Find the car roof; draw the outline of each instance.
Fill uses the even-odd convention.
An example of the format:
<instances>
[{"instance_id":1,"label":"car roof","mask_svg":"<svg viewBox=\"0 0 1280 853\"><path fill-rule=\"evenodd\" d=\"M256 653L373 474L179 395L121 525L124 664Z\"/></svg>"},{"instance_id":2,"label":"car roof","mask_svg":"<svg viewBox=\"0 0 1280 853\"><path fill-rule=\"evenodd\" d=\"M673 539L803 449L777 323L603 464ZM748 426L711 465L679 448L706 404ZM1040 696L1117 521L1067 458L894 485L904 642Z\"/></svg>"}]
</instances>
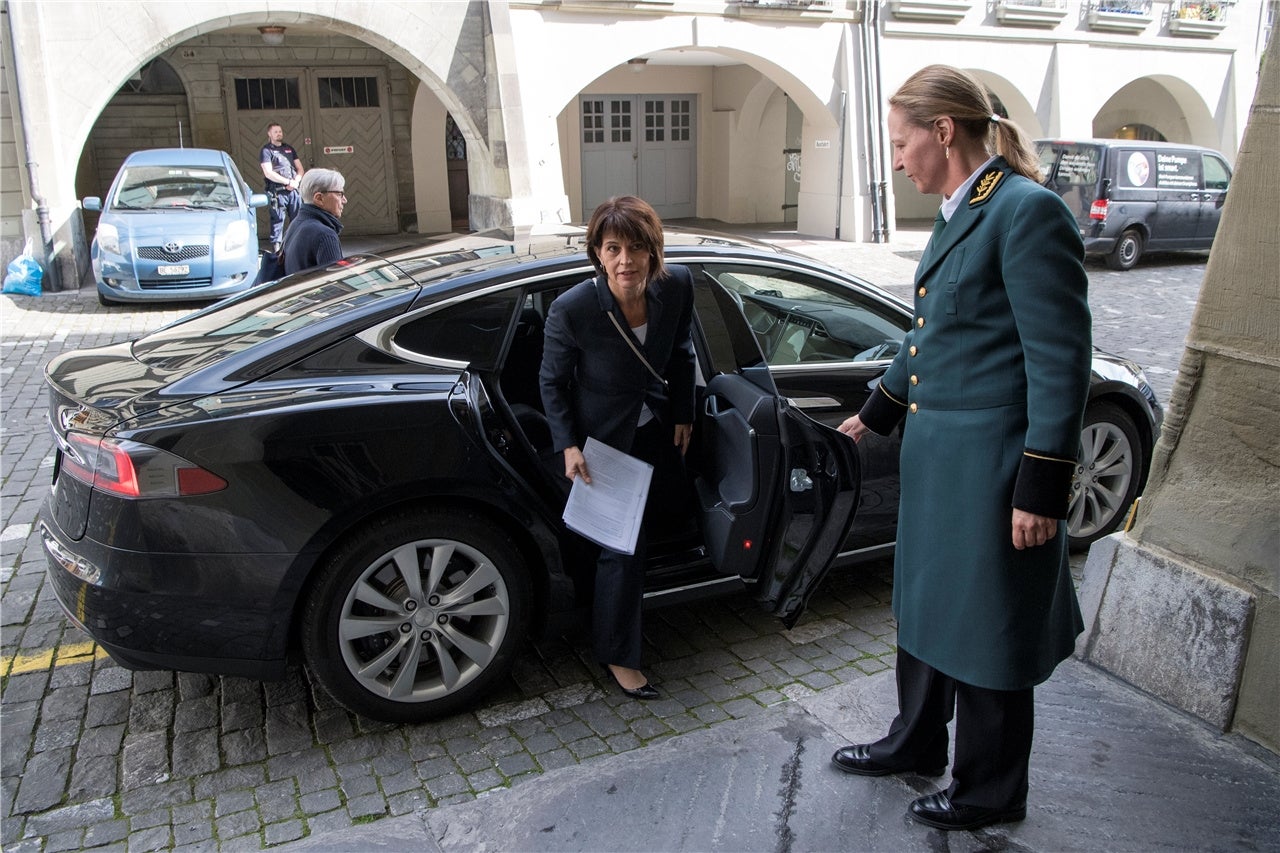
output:
<instances>
[{"instance_id":1,"label":"car roof","mask_svg":"<svg viewBox=\"0 0 1280 853\"><path fill-rule=\"evenodd\" d=\"M393 262L407 273L424 282L437 278L458 275L457 264L464 264L468 272L485 270L498 266L525 268L534 263L561 261L577 255L585 255L587 228L567 223L523 227L513 230L498 229L450 237L440 240L363 253ZM814 264L812 259L766 243L747 238L694 228L664 227L664 256L673 259L695 252L724 250L760 253L775 257L788 257ZM437 269L444 275L433 275Z\"/></svg>"},{"instance_id":2,"label":"car roof","mask_svg":"<svg viewBox=\"0 0 1280 853\"><path fill-rule=\"evenodd\" d=\"M225 165L226 153L220 150L200 148L158 148L136 151L130 154L125 161L127 165L177 165L220 166Z\"/></svg>"},{"instance_id":3,"label":"car roof","mask_svg":"<svg viewBox=\"0 0 1280 853\"><path fill-rule=\"evenodd\" d=\"M1214 149L1191 144L1146 140L1105 138L1039 138L1033 141L1037 143L1045 142L1057 145L1089 145L1104 146L1116 148L1156 148L1203 152L1221 154Z\"/></svg>"}]
</instances>

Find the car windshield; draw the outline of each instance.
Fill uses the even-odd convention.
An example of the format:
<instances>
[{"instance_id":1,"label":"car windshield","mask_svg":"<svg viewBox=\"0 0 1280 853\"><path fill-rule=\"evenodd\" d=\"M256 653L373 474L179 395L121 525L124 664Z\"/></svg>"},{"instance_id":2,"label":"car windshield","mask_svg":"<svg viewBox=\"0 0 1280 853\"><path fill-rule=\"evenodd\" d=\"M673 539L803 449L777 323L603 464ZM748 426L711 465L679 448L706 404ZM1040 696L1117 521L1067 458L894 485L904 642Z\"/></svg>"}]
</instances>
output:
<instances>
[{"instance_id":1,"label":"car windshield","mask_svg":"<svg viewBox=\"0 0 1280 853\"><path fill-rule=\"evenodd\" d=\"M906 329L898 313L854 291L797 271L763 266L706 264L706 272L728 291L738 303L758 341L761 351L771 366L843 361L866 361L893 358Z\"/></svg>"},{"instance_id":2,"label":"car windshield","mask_svg":"<svg viewBox=\"0 0 1280 853\"><path fill-rule=\"evenodd\" d=\"M188 209L229 209L238 206L236 193L226 171L220 167L158 166L131 166L124 170L111 206L112 210L146 210L179 208Z\"/></svg>"},{"instance_id":3,"label":"car windshield","mask_svg":"<svg viewBox=\"0 0 1280 853\"><path fill-rule=\"evenodd\" d=\"M384 308L391 313L405 309L420 286L393 264L357 256L340 263L350 265L322 276L289 277L249 291L136 340L132 352L138 360L161 369L189 369L217 361L260 344L321 323L339 323L380 313Z\"/></svg>"}]
</instances>

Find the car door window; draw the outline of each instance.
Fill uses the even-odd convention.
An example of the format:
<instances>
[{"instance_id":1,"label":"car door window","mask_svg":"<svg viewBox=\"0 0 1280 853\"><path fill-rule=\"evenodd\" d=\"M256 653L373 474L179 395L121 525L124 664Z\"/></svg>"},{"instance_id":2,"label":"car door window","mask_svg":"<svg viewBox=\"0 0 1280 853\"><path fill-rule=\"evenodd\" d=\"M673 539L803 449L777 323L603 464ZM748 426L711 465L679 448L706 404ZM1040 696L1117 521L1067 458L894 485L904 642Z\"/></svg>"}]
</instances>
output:
<instances>
[{"instance_id":1,"label":"car door window","mask_svg":"<svg viewBox=\"0 0 1280 853\"><path fill-rule=\"evenodd\" d=\"M1204 177L1204 186L1206 190L1227 190L1230 178L1230 171L1222 160L1214 156L1205 155L1203 159Z\"/></svg>"},{"instance_id":2,"label":"car door window","mask_svg":"<svg viewBox=\"0 0 1280 853\"><path fill-rule=\"evenodd\" d=\"M890 359L896 354L906 330L902 317L877 301L849 288L797 270L759 265L709 263L703 270L726 289L738 302L770 367L841 362L862 362Z\"/></svg>"},{"instance_id":3,"label":"car door window","mask_svg":"<svg viewBox=\"0 0 1280 853\"><path fill-rule=\"evenodd\" d=\"M393 342L397 348L432 359L461 363L478 368L490 367L495 364L522 295L516 287L467 298L428 312L401 325L394 333Z\"/></svg>"}]
</instances>

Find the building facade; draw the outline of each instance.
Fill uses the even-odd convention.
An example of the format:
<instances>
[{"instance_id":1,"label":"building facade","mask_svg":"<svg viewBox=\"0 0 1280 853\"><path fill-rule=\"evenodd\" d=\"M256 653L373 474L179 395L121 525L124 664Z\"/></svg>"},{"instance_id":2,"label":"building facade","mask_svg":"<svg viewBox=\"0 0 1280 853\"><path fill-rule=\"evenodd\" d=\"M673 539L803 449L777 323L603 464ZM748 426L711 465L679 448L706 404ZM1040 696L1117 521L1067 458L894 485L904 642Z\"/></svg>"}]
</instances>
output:
<instances>
[{"instance_id":1,"label":"building facade","mask_svg":"<svg viewBox=\"0 0 1280 853\"><path fill-rule=\"evenodd\" d=\"M898 220L931 218L936 205L892 172L884 125L885 99L916 68L936 61L967 68L988 86L1012 117L1033 137L1135 136L1210 146L1234 160L1257 82L1261 54L1277 4L1272 0L491 0L414 0L340 4L300 0L247 3L11 0L5 4L0 102L0 262L7 263L30 237L50 270L49 289L75 288L86 274L94 219L78 207L82 196L103 194L124 156L139 148L179 145L228 149L253 187L262 186L256 158L269 122L279 122L306 164L342 170L350 198L344 220L352 233L440 233L582 220L601 199L624 192L647 198L665 218L699 217L733 223L792 223L800 233L860 241L888 240Z\"/></svg>"}]
</instances>

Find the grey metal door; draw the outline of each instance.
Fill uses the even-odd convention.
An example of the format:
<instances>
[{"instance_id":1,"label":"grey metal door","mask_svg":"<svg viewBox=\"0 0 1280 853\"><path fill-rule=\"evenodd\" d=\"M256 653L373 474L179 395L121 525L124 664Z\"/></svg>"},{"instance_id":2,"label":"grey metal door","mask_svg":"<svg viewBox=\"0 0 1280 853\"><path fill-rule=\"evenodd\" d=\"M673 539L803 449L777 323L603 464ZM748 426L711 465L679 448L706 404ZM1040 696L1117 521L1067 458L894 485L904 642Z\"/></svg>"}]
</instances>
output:
<instances>
[{"instance_id":1,"label":"grey metal door","mask_svg":"<svg viewBox=\"0 0 1280 853\"><path fill-rule=\"evenodd\" d=\"M585 217L601 202L614 195L635 194L647 200L663 218L692 217L696 211L696 145L694 117L696 101L694 95L593 95L580 98L582 145L583 209Z\"/></svg>"}]
</instances>

